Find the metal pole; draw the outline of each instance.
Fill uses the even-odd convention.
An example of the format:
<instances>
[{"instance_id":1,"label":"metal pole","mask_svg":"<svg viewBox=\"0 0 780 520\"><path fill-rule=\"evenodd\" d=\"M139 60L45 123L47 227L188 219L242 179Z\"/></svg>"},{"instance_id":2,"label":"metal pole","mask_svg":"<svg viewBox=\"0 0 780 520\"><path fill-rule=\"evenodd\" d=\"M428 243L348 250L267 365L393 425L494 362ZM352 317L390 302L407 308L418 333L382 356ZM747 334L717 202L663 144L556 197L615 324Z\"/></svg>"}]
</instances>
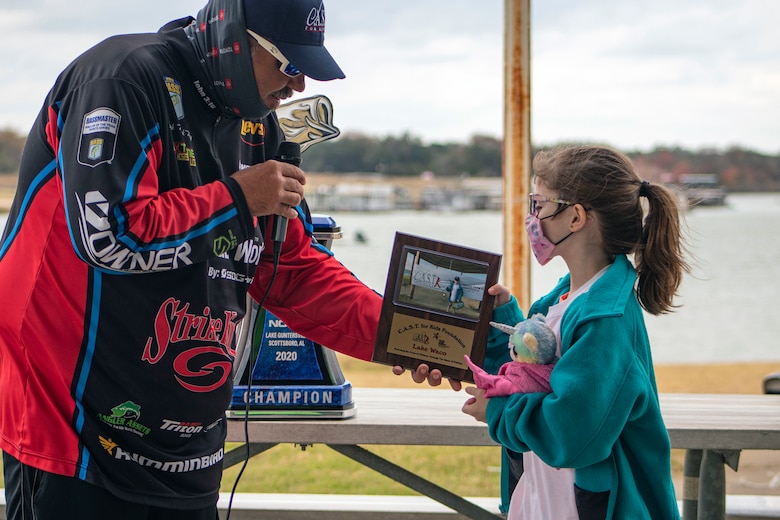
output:
<instances>
[{"instance_id":1,"label":"metal pole","mask_svg":"<svg viewBox=\"0 0 780 520\"><path fill-rule=\"evenodd\" d=\"M682 500L682 520L698 520L698 515L699 485L701 463L703 455L703 451L698 449L688 449L685 453L683 473Z\"/></svg>"},{"instance_id":2,"label":"metal pole","mask_svg":"<svg viewBox=\"0 0 780 520\"><path fill-rule=\"evenodd\" d=\"M503 200L504 245L503 258L503 282L517 298L522 308L527 310L530 305L530 250L526 237L524 221L527 210L527 198L530 186L531 167L530 110L530 0L505 0L505 54L504 99Z\"/></svg>"},{"instance_id":3,"label":"metal pole","mask_svg":"<svg viewBox=\"0 0 780 520\"><path fill-rule=\"evenodd\" d=\"M502 516L492 513L469 501L391 462L360 446L354 445L339 445L327 444L330 448L416 491L454 510L467 518L474 520L503 520Z\"/></svg>"},{"instance_id":4,"label":"metal pole","mask_svg":"<svg viewBox=\"0 0 780 520\"><path fill-rule=\"evenodd\" d=\"M698 520L726 520L725 503L725 496L726 492L725 479L724 456L717 452L712 450L704 450L703 455L700 472L699 506L698 511Z\"/></svg>"}]
</instances>

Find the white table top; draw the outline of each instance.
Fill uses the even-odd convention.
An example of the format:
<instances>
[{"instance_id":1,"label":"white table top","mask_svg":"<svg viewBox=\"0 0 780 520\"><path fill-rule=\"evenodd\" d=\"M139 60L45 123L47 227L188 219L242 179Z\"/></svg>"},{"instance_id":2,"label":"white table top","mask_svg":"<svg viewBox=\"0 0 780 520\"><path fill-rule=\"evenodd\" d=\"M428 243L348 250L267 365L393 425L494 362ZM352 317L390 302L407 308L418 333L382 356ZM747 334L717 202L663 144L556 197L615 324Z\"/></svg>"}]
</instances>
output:
<instances>
[{"instance_id":1,"label":"white table top","mask_svg":"<svg viewBox=\"0 0 780 520\"><path fill-rule=\"evenodd\" d=\"M422 388L418 389L353 388L353 397L357 410L356 416L345 419L283 420L254 420L249 423L250 441L254 443L426 445L495 446L488 434L486 425L461 412L462 405L469 398L468 394L445 389ZM674 448L725 449L780 449L780 395L682 394L662 394L660 398L663 416ZM227 441L244 442L243 420L230 419Z\"/></svg>"}]
</instances>

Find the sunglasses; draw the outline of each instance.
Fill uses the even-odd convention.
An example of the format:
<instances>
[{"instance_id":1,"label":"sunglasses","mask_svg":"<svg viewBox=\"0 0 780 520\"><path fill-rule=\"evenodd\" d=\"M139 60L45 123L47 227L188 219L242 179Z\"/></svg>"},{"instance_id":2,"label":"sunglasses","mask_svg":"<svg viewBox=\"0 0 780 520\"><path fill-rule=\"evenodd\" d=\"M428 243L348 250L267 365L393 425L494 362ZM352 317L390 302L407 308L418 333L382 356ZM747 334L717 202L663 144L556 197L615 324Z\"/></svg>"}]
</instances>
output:
<instances>
[{"instance_id":1,"label":"sunglasses","mask_svg":"<svg viewBox=\"0 0 780 520\"><path fill-rule=\"evenodd\" d=\"M260 36L251 30L247 30L248 34L262 47L272 55L280 63L279 70L288 77L295 78L303 73L293 65L281 52L275 45L268 40Z\"/></svg>"},{"instance_id":2,"label":"sunglasses","mask_svg":"<svg viewBox=\"0 0 780 520\"><path fill-rule=\"evenodd\" d=\"M549 202L555 203L559 205L558 209L552 216L557 214L567 207L574 205L574 203L561 199L546 197L532 193L529 196L529 215L537 216L543 204Z\"/></svg>"}]
</instances>

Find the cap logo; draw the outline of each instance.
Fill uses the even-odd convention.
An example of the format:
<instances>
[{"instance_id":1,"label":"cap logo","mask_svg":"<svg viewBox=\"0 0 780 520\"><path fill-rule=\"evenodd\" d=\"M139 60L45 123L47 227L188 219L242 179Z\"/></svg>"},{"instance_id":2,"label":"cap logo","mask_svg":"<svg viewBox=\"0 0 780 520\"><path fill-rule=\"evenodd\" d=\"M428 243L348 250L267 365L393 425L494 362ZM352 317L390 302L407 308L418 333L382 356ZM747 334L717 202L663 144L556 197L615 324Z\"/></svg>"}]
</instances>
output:
<instances>
[{"instance_id":1,"label":"cap logo","mask_svg":"<svg viewBox=\"0 0 780 520\"><path fill-rule=\"evenodd\" d=\"M317 8L312 8L307 18L306 25L306 32L325 32L325 11L323 3L320 3L320 6Z\"/></svg>"}]
</instances>

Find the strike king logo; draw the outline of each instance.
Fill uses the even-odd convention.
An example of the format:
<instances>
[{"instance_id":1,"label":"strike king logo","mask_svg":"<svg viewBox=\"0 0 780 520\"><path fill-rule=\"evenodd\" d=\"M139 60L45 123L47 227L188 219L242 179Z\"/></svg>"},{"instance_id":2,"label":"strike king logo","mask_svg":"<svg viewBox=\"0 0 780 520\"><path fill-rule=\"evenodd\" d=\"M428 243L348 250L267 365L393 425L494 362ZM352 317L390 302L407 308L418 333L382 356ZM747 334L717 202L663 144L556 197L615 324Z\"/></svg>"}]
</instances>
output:
<instances>
[{"instance_id":1,"label":"strike king logo","mask_svg":"<svg viewBox=\"0 0 780 520\"><path fill-rule=\"evenodd\" d=\"M222 317L212 317L210 308L206 307L200 316L189 312L189 304L169 297L159 308L154 323L154 336L148 338L142 354L141 359L151 364L157 364L166 354L170 345L182 342L202 342L203 344L185 350L176 355L173 365L177 382L184 388L192 392L203 393L212 391L225 384L231 373L235 350L232 345L236 330L238 313L234 311L225 311Z\"/></svg>"}]
</instances>

